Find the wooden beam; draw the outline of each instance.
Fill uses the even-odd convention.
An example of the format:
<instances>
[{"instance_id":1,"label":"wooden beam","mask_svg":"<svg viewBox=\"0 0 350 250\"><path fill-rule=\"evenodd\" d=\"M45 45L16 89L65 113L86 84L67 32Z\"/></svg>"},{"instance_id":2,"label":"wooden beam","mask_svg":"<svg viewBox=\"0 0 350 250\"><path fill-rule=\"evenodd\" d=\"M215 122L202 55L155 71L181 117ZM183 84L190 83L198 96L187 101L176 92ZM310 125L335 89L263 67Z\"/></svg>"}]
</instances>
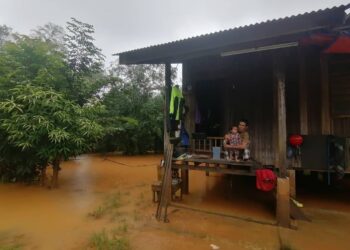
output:
<instances>
[{"instance_id":1,"label":"wooden beam","mask_svg":"<svg viewBox=\"0 0 350 250\"><path fill-rule=\"evenodd\" d=\"M295 170L293 169L289 169L288 172L289 181L290 185L290 197L291 197L295 199L296 199L296 179Z\"/></svg>"},{"instance_id":2,"label":"wooden beam","mask_svg":"<svg viewBox=\"0 0 350 250\"><path fill-rule=\"evenodd\" d=\"M183 89L183 93L185 100L185 104L188 108L188 111L184 119L185 128L189 134L190 138L192 138L192 133L196 132L195 131L195 123L196 105L196 101L194 91L195 86L195 82L191 79L191 72L188 67L190 67L189 62L184 62L182 65L182 75Z\"/></svg>"},{"instance_id":3,"label":"wooden beam","mask_svg":"<svg viewBox=\"0 0 350 250\"><path fill-rule=\"evenodd\" d=\"M307 97L308 95L307 91L306 66L306 58L305 51L300 48L299 48L298 52L299 68L299 101L300 123L300 133L304 135L308 135L308 101Z\"/></svg>"},{"instance_id":4,"label":"wooden beam","mask_svg":"<svg viewBox=\"0 0 350 250\"><path fill-rule=\"evenodd\" d=\"M276 140L277 162L280 172L280 177L287 177L286 167L287 163L286 158L287 147L286 142L287 133L286 122L286 112L285 89L285 74L284 61L282 57L274 57L274 75L276 96L277 120L277 126L276 133L277 131Z\"/></svg>"},{"instance_id":5,"label":"wooden beam","mask_svg":"<svg viewBox=\"0 0 350 250\"><path fill-rule=\"evenodd\" d=\"M181 168L181 172L182 186L182 193L185 194L189 194L189 172L187 167L187 169L185 168ZM174 167L174 166L173 164L173 168L178 169Z\"/></svg>"},{"instance_id":6,"label":"wooden beam","mask_svg":"<svg viewBox=\"0 0 350 250\"><path fill-rule=\"evenodd\" d=\"M167 147L166 147L164 155L165 157L165 166L164 164L165 172L163 178L161 192L160 199L157 208L156 214L156 218L159 220L164 220L164 222L168 222L167 215L167 208L170 202L171 198L172 176L172 167L171 169L172 161L173 149L173 145L169 143L168 138L165 138Z\"/></svg>"},{"instance_id":7,"label":"wooden beam","mask_svg":"<svg viewBox=\"0 0 350 250\"><path fill-rule=\"evenodd\" d=\"M183 181L184 183L188 183L188 174L188 170L195 170L216 173L226 174L231 175L250 176L255 176L255 170L248 169L246 170L232 169L220 167L219 168L203 166L189 165L185 163L186 164L173 164L172 167L174 169L181 169L181 179L182 177L183 173L185 178ZM182 170L187 171L187 172L182 172ZM187 190L188 188L188 184L184 184L187 185Z\"/></svg>"},{"instance_id":8,"label":"wooden beam","mask_svg":"<svg viewBox=\"0 0 350 250\"><path fill-rule=\"evenodd\" d=\"M289 228L291 224L290 215L290 186L289 179L287 178L277 178L277 203L276 214L278 225Z\"/></svg>"},{"instance_id":9,"label":"wooden beam","mask_svg":"<svg viewBox=\"0 0 350 250\"><path fill-rule=\"evenodd\" d=\"M290 184L289 180L287 176L287 168L286 170L287 162L286 158L287 144L286 139L287 135L286 120L286 111L285 88L285 58L280 55L275 55L273 63L274 85L274 91L276 114L276 120L277 126L275 138L276 148L275 146L277 160L276 158L277 167L279 167L279 174L280 176L277 180L277 186L276 215L277 221L280 226L287 227L289 228L291 224L290 215Z\"/></svg>"},{"instance_id":10,"label":"wooden beam","mask_svg":"<svg viewBox=\"0 0 350 250\"><path fill-rule=\"evenodd\" d=\"M170 63L166 63L165 66L165 84L164 93L165 97L164 106L164 148L164 153L165 155L167 145L166 144L168 140L165 139L169 137L167 133L169 132L170 125L169 122L169 109L170 103L171 85L172 85L171 80L171 65Z\"/></svg>"},{"instance_id":11,"label":"wooden beam","mask_svg":"<svg viewBox=\"0 0 350 250\"><path fill-rule=\"evenodd\" d=\"M328 61L328 56L326 55L321 55L320 59L321 73L321 131L323 135L326 135L331 134L331 126L330 107L330 97L329 82Z\"/></svg>"}]
</instances>

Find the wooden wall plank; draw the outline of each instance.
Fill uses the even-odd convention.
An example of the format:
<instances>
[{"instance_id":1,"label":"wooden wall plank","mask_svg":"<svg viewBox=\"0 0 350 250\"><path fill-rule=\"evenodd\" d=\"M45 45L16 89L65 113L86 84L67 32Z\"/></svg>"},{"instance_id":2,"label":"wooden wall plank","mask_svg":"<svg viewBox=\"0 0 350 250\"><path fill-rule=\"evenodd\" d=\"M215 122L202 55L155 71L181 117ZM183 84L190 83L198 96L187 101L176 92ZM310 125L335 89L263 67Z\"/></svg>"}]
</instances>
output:
<instances>
[{"instance_id":1,"label":"wooden wall plank","mask_svg":"<svg viewBox=\"0 0 350 250\"><path fill-rule=\"evenodd\" d=\"M301 49L298 50L299 68L299 102L300 122L300 133L304 135L308 135L308 104L307 106L308 100L308 92L306 74L307 74L306 69L305 56L305 51Z\"/></svg>"},{"instance_id":2,"label":"wooden wall plank","mask_svg":"<svg viewBox=\"0 0 350 250\"><path fill-rule=\"evenodd\" d=\"M331 134L331 128L330 107L330 91L328 65L328 57L325 55L321 55L320 59L321 73L321 130L322 134L326 135Z\"/></svg>"}]
</instances>

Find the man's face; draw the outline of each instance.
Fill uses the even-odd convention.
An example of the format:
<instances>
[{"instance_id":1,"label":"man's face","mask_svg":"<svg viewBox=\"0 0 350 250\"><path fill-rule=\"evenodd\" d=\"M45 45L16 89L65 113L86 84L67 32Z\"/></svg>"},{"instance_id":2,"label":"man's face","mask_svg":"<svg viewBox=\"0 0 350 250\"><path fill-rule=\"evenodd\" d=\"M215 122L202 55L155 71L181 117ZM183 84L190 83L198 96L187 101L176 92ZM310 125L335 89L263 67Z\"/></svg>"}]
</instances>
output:
<instances>
[{"instance_id":1,"label":"man's face","mask_svg":"<svg viewBox=\"0 0 350 250\"><path fill-rule=\"evenodd\" d=\"M247 130L247 126L246 123L241 121L240 123L239 121L239 125L238 128L239 132L245 132Z\"/></svg>"}]
</instances>

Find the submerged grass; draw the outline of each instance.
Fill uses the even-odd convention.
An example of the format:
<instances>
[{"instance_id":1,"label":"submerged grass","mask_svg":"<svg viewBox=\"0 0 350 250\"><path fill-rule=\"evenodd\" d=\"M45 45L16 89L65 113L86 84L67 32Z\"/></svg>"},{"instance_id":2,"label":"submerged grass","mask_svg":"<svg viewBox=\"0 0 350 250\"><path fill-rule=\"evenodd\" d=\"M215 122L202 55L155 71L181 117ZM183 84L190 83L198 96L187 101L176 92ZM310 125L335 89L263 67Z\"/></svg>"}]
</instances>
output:
<instances>
[{"instance_id":1,"label":"submerged grass","mask_svg":"<svg viewBox=\"0 0 350 250\"><path fill-rule=\"evenodd\" d=\"M97 250L131 250L129 241L126 237L120 236L114 235L116 234L111 235L106 232L106 230L102 230L101 232L93 234L90 240L90 247Z\"/></svg>"},{"instance_id":2,"label":"submerged grass","mask_svg":"<svg viewBox=\"0 0 350 250\"><path fill-rule=\"evenodd\" d=\"M102 217L105 213L106 209L105 207L100 206L93 211L88 214L88 216L92 217L96 219L98 219Z\"/></svg>"},{"instance_id":3,"label":"submerged grass","mask_svg":"<svg viewBox=\"0 0 350 250\"><path fill-rule=\"evenodd\" d=\"M102 217L106 214L111 212L121 207L122 206L121 199L121 193L119 192L115 194L113 194L107 197L102 205L98 207L93 211L89 213L88 212L88 216L98 219Z\"/></svg>"},{"instance_id":4,"label":"submerged grass","mask_svg":"<svg viewBox=\"0 0 350 250\"><path fill-rule=\"evenodd\" d=\"M21 250L23 247L23 239L24 235L20 234L14 234L6 231L4 232L0 232L0 250Z\"/></svg>"},{"instance_id":5,"label":"submerged grass","mask_svg":"<svg viewBox=\"0 0 350 250\"><path fill-rule=\"evenodd\" d=\"M19 245L15 244L17 245L7 246L0 246L0 250L21 250L22 249L21 245Z\"/></svg>"}]
</instances>

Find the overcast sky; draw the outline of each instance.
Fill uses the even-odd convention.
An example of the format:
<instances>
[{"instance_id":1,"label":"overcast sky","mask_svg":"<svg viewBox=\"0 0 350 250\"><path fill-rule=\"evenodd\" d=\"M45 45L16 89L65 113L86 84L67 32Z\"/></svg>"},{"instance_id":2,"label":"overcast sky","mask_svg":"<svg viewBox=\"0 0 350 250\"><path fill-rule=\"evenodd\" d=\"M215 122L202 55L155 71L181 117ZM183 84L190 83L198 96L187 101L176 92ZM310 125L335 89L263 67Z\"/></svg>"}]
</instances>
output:
<instances>
[{"instance_id":1,"label":"overcast sky","mask_svg":"<svg viewBox=\"0 0 350 250\"><path fill-rule=\"evenodd\" d=\"M179 39L262 21L340 5L349 3L350 0L317 0L313 1L301 0L181 0L71 0L0 0L0 24L6 24L19 33L29 34L32 29L49 22L65 26L65 22L74 17L82 21L94 25L96 33L95 35L97 47L101 47L109 62L112 58L111 54L115 53Z\"/></svg>"}]
</instances>

